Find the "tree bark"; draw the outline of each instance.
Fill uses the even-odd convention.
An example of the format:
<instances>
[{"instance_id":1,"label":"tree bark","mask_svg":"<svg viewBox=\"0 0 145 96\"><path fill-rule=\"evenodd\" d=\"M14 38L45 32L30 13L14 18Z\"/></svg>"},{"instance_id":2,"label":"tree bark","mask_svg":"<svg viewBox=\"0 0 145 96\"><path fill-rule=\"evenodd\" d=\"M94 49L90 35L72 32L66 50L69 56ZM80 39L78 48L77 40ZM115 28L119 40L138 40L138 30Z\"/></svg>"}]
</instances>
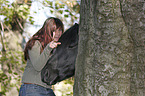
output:
<instances>
[{"instance_id":1,"label":"tree bark","mask_svg":"<svg viewBox=\"0 0 145 96\"><path fill-rule=\"evenodd\" d=\"M145 93L145 80L144 76L145 72L145 67L144 60L145 60L144 42L145 38L144 33L144 28L145 23L144 14L145 5L143 0L81 0L80 20L79 35L79 39L78 54L76 62L75 82L74 85L74 96L143 96Z\"/></svg>"},{"instance_id":2,"label":"tree bark","mask_svg":"<svg viewBox=\"0 0 145 96\"><path fill-rule=\"evenodd\" d=\"M130 80L131 96L143 96L145 93L145 62L144 64L145 58L145 50L144 52L145 45L144 47L145 39L145 13L144 15L145 7L144 0L135 0L131 2L131 1L120 0L121 11L122 13L122 17L127 27L131 38L131 42L133 46L132 47L133 52L132 53L133 55L130 68L131 74L130 73L131 77Z\"/></svg>"}]
</instances>

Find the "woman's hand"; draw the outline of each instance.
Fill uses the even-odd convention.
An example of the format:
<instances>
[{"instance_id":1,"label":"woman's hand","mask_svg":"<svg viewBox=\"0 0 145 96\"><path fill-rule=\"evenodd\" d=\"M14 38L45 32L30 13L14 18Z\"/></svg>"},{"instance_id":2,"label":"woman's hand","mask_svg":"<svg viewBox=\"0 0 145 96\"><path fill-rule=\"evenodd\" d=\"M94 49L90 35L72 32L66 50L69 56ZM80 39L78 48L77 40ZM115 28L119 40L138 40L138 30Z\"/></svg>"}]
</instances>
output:
<instances>
[{"instance_id":1,"label":"woman's hand","mask_svg":"<svg viewBox=\"0 0 145 96\"><path fill-rule=\"evenodd\" d=\"M56 48L59 44L60 46L61 42L57 42L51 41L49 47L52 48Z\"/></svg>"}]
</instances>

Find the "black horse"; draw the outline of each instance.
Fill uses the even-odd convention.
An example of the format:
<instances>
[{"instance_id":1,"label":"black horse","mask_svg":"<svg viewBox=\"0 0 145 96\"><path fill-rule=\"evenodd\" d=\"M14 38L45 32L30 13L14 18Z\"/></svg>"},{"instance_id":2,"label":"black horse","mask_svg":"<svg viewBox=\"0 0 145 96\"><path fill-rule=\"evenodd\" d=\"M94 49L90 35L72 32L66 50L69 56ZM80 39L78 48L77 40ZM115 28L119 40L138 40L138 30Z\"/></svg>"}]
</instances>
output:
<instances>
[{"instance_id":1,"label":"black horse","mask_svg":"<svg viewBox=\"0 0 145 96\"><path fill-rule=\"evenodd\" d=\"M79 25L77 24L75 24L65 32L64 33L60 38L58 42L61 42L61 46L60 44L56 49L53 50L51 58L49 59L44 67L41 72L41 77L42 81L48 85L52 85L56 84L56 83L66 79L73 76L75 72L75 64L76 58L78 51L78 42L79 38L78 33Z\"/></svg>"}]
</instances>

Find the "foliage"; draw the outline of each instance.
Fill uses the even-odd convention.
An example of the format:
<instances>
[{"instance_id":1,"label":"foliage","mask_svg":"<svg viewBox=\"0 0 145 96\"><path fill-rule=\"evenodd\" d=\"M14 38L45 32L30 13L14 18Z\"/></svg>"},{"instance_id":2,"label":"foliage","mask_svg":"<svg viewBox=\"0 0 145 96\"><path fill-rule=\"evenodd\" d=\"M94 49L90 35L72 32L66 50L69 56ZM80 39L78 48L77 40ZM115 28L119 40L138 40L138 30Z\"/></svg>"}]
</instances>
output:
<instances>
[{"instance_id":1,"label":"foliage","mask_svg":"<svg viewBox=\"0 0 145 96\"><path fill-rule=\"evenodd\" d=\"M79 2L80 4L79 0L58 0L52 1L44 0L43 4L46 6L48 6L50 8L50 12L56 16L60 18L62 18L62 19L64 23L64 24L68 24L68 26L71 26L76 20L78 23L79 19L79 16L80 6Z\"/></svg>"},{"instance_id":2,"label":"foliage","mask_svg":"<svg viewBox=\"0 0 145 96\"><path fill-rule=\"evenodd\" d=\"M13 26L13 24L18 24L16 25L20 24L22 24L18 26L22 27L20 26L23 25L23 24L28 17L29 17L29 21L30 21L32 25L34 21L33 21L31 16L29 16L30 12L30 9L28 5L24 3L25 4L17 4L17 2L10 3L10 1L8 0L1 0L0 3L1 8L0 11L1 11L0 15L4 16L4 21L5 25L9 27L10 28L14 27Z\"/></svg>"},{"instance_id":3,"label":"foliage","mask_svg":"<svg viewBox=\"0 0 145 96\"><path fill-rule=\"evenodd\" d=\"M55 85L54 88L55 94L58 96L73 96L73 90L74 78L73 77L68 79L67 79Z\"/></svg>"},{"instance_id":4,"label":"foliage","mask_svg":"<svg viewBox=\"0 0 145 96\"><path fill-rule=\"evenodd\" d=\"M30 9L28 5L24 3L25 4L19 4L16 2L11 3L10 0L1 0L0 3L1 8L0 11L0 16L3 16L4 18L5 19L0 19L1 24L0 27L1 31L1 35L2 35L3 32L3 36L1 36L1 41L2 39L2 45L4 45L6 49L4 49L5 51L2 50L0 54L0 69L1 67L0 72L1 79L0 77L1 85L1 95L5 95L7 91L8 93L13 87L17 87L17 90L19 90L20 83L21 79L21 76L24 70L24 65L22 64L26 64L23 58L23 52L21 51L13 50L9 49L9 42L6 42L5 37L6 33L7 34L4 29L8 29L6 30L10 31L18 26L21 31L23 31L23 25L28 17L31 24L33 24L32 17L29 16L30 12ZM20 46L19 44L18 46Z\"/></svg>"},{"instance_id":5,"label":"foliage","mask_svg":"<svg viewBox=\"0 0 145 96\"><path fill-rule=\"evenodd\" d=\"M19 90L19 87L18 87L20 84L21 78L20 80L23 70L24 72L24 66L25 62L23 58L23 53L20 51L12 50L14 51L10 50L7 49L7 51L3 53L2 51L0 54L1 58L0 58L2 70L0 70L0 74L1 78L0 77L1 87L1 93L0 93L1 95L5 95L5 93L9 91L11 88L16 87L17 87L17 90Z\"/></svg>"}]
</instances>

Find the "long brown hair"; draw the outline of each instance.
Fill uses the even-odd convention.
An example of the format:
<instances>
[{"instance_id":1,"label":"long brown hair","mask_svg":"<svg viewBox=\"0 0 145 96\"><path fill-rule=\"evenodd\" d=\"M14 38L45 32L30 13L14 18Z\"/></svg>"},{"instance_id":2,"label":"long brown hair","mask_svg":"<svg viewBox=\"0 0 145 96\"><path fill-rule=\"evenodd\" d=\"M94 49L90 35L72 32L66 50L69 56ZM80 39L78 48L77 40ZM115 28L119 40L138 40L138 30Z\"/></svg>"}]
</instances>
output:
<instances>
[{"instance_id":1,"label":"long brown hair","mask_svg":"<svg viewBox=\"0 0 145 96\"><path fill-rule=\"evenodd\" d=\"M42 47L41 50L42 48L42 52L43 50L46 46L47 44L53 40L53 32L57 30L58 29L62 30L62 33L64 31L64 27L62 21L60 19L52 17L51 17L47 19L46 20L43 25L41 29L31 37L31 38L26 44L26 46L24 50L24 54L25 60L29 59L28 50L31 50L36 40L37 40L41 43Z\"/></svg>"}]
</instances>

